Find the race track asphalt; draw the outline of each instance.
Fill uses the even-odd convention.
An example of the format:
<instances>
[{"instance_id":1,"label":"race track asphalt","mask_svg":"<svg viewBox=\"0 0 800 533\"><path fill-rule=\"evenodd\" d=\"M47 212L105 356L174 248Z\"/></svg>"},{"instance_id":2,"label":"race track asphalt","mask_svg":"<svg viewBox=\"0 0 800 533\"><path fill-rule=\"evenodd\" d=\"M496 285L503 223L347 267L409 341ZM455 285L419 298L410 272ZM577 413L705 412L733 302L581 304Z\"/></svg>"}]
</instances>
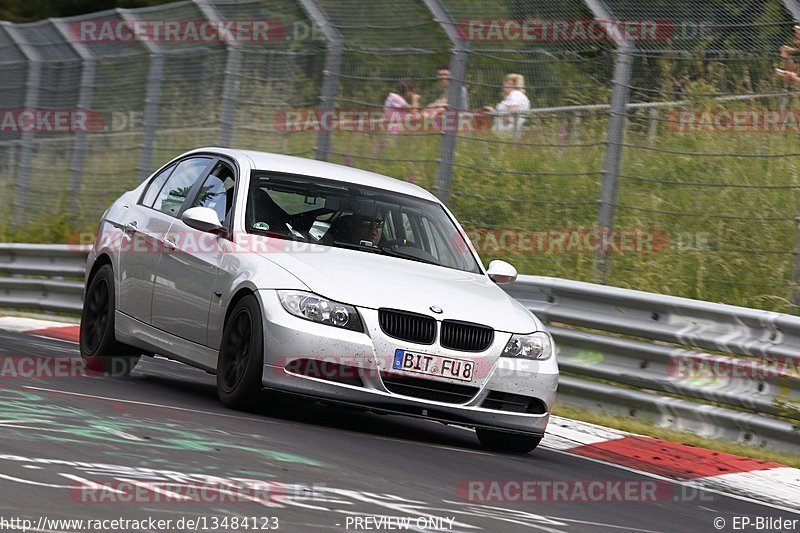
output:
<instances>
[{"instance_id":1,"label":"race track asphalt","mask_svg":"<svg viewBox=\"0 0 800 533\"><path fill-rule=\"evenodd\" d=\"M260 405L249 413L227 410L217 400L214 376L161 358L144 358L128 379L84 375L75 343L14 333L0 334L0 520L27 519L32 530L79 531L89 523L58 524L57 519L171 520L169 531L253 531L274 530L297 532L332 531L483 531L640 531L681 532L778 530L756 527L758 518L800 519L796 513L667 481L545 447L526 455L506 455L481 451L473 432L426 421L333 407L298 398L263 393ZM583 497L581 490L593 482L603 487L623 487L655 497L628 495L620 500L611 489ZM734 529L739 517L749 517L752 526ZM556 497L541 492L558 486L567 491ZM516 487L527 480L525 498ZM128 522L127 531L143 524ZM798 524L782 531L800 531Z\"/></svg>"}]
</instances>

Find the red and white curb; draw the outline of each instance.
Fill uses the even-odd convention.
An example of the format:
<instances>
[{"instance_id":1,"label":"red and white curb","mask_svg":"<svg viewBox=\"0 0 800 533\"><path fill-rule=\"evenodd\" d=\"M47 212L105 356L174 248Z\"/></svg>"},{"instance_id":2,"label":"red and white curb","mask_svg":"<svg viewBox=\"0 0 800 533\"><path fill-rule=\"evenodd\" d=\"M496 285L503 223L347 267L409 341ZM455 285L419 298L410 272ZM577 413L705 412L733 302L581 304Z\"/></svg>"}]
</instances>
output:
<instances>
[{"instance_id":1,"label":"red and white curb","mask_svg":"<svg viewBox=\"0 0 800 533\"><path fill-rule=\"evenodd\" d=\"M690 483L699 487L737 495L793 509L800 510L800 470L776 463L748 458L630 433L580 421L553 416L541 446L641 472ZM9 331L75 342L79 339L79 324L29 318L0 316L0 331Z\"/></svg>"},{"instance_id":2,"label":"red and white curb","mask_svg":"<svg viewBox=\"0 0 800 533\"><path fill-rule=\"evenodd\" d=\"M552 416L541 446L640 471L690 483L697 486L767 502L800 511L800 469L790 467L774 462L759 460L635 434L574 420Z\"/></svg>"},{"instance_id":3,"label":"red and white curb","mask_svg":"<svg viewBox=\"0 0 800 533\"><path fill-rule=\"evenodd\" d=\"M20 317L0 316L0 331L8 331L59 339L69 341L78 342L79 338L79 324L75 322L64 322Z\"/></svg>"}]
</instances>

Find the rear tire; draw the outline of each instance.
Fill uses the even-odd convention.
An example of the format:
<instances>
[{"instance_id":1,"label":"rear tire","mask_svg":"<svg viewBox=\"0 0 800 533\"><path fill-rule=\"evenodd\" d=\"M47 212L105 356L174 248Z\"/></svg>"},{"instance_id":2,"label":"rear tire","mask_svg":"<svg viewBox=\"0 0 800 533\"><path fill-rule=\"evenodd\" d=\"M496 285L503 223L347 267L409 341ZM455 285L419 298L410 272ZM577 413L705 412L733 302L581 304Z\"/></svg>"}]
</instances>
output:
<instances>
[{"instance_id":1,"label":"rear tire","mask_svg":"<svg viewBox=\"0 0 800 533\"><path fill-rule=\"evenodd\" d=\"M261 312L256 297L251 294L243 297L234 306L225 325L217 363L217 387L219 399L228 407L241 410L253 406L262 388L263 358L263 334Z\"/></svg>"},{"instance_id":2,"label":"rear tire","mask_svg":"<svg viewBox=\"0 0 800 533\"><path fill-rule=\"evenodd\" d=\"M475 430L482 447L488 450L509 453L518 453L522 454L531 452L538 446L543 437L516 434L479 428Z\"/></svg>"},{"instance_id":3,"label":"rear tire","mask_svg":"<svg viewBox=\"0 0 800 533\"><path fill-rule=\"evenodd\" d=\"M101 267L92 279L86 293L81 318L79 341L81 357L85 365L89 370L117 377L128 376L141 358L134 348L117 342L115 335L115 297L113 268L107 264Z\"/></svg>"}]
</instances>

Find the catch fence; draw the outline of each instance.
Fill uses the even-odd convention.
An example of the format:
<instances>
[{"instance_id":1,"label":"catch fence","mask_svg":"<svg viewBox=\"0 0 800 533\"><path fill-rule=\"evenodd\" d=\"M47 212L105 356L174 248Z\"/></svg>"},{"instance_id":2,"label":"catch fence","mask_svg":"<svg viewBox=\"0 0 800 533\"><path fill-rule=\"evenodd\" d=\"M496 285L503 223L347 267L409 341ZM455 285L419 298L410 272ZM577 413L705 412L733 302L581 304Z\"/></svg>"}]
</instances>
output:
<instances>
[{"instance_id":1,"label":"catch fence","mask_svg":"<svg viewBox=\"0 0 800 533\"><path fill-rule=\"evenodd\" d=\"M2 240L64 242L74 232L93 227L110 200L138 183L168 159L194 146L215 145L274 151L365 168L417 183L441 197L471 232L482 256L512 261L521 272L590 281L797 314L800 297L800 146L800 119L794 87L776 76L780 45L791 44L793 25L800 21L798 0L733 1L531 0L417 0L401 2L365 2L361 0L192 0L143 9L111 11L23 24L0 23L0 167ZM391 128L383 101L404 81L413 82L420 97L422 118ZM501 103L504 75L522 74L531 110L514 117L483 109ZM642 245L624 246L627 234L645 234ZM446 99L445 110L425 107Z\"/></svg>"}]
</instances>

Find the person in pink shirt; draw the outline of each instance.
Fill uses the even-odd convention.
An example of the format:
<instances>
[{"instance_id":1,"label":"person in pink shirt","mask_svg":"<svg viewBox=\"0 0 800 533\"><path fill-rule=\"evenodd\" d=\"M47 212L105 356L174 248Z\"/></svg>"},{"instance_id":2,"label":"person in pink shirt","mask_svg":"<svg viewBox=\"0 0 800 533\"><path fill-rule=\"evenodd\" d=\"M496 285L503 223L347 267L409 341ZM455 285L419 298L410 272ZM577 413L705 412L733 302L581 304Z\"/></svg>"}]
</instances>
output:
<instances>
[{"instance_id":1,"label":"person in pink shirt","mask_svg":"<svg viewBox=\"0 0 800 533\"><path fill-rule=\"evenodd\" d=\"M393 133L397 133L403 130L403 126L407 123L409 118L413 118L419 107L419 96L416 92L416 86L414 82L410 80L402 80L398 85L398 93L390 92L383 105L385 120L387 124L387 131Z\"/></svg>"}]
</instances>

